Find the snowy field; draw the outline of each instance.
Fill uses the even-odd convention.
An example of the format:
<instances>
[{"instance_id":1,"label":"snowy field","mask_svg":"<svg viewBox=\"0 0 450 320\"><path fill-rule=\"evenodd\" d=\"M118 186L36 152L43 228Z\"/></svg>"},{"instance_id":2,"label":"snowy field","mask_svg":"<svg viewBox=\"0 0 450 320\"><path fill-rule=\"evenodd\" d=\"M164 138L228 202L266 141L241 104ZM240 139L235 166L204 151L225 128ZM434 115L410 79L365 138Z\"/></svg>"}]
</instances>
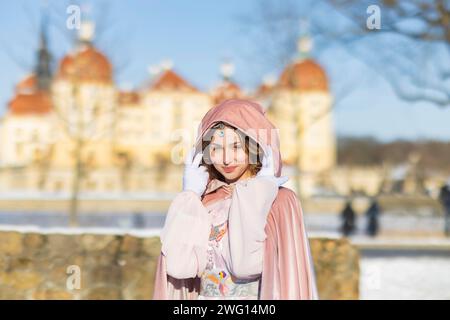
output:
<instances>
[{"instance_id":1,"label":"snowy field","mask_svg":"<svg viewBox=\"0 0 450 320\"><path fill-rule=\"evenodd\" d=\"M432 232L441 233L444 229L445 222L443 216L427 215L407 215L381 214L379 221L379 227L381 232L392 233L397 232L402 233L411 232L434 233ZM339 215L333 214L306 214L304 218L307 229L311 232L338 232L341 225L341 220ZM360 235L363 234L367 223L366 217L362 216L357 216L356 221L356 235Z\"/></svg>"},{"instance_id":2,"label":"snowy field","mask_svg":"<svg viewBox=\"0 0 450 320\"><path fill-rule=\"evenodd\" d=\"M80 226L87 227L105 227L159 228L163 226L165 218L165 213L96 213L88 214L84 213L79 216ZM414 215L409 216L403 215L383 214L380 218L380 229L384 231L414 231L441 232L444 227L444 220L442 217L429 215L422 216ZM0 212L0 224L15 225L33 225L43 227L59 227L68 225L68 214L53 212L15 212L11 213L5 212ZM304 218L308 232L338 232L341 223L339 215L326 213L320 214L305 214ZM356 220L357 228L356 234L360 234L364 232L366 221L365 217L358 216Z\"/></svg>"},{"instance_id":3,"label":"snowy field","mask_svg":"<svg viewBox=\"0 0 450 320\"><path fill-rule=\"evenodd\" d=\"M438 253L437 252L411 252L407 254L400 252L390 252L390 254L377 253L376 255L362 255L360 262L360 299L367 299L450 299L450 251Z\"/></svg>"}]
</instances>

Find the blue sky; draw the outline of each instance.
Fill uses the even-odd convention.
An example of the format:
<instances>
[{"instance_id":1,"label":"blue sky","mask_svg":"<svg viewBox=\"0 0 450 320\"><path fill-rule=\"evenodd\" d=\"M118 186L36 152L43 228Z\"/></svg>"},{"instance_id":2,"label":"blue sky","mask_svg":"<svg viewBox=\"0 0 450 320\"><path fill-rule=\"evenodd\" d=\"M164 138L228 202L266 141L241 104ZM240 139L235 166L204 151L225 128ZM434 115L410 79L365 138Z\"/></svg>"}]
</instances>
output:
<instances>
[{"instance_id":1,"label":"blue sky","mask_svg":"<svg viewBox=\"0 0 450 320\"><path fill-rule=\"evenodd\" d=\"M173 60L175 70L200 89L207 90L220 80L219 67L224 58L231 58L236 66L235 79L242 87L252 89L263 75L262 71L248 54L254 49L240 28L238 17L243 14L251 14L257 0L240 1L236 0L220 1L145 0L113 1L108 1L109 11L103 15L111 19L102 38L98 40L99 47L106 52L117 65L124 65L115 76L117 85L124 87L139 87L149 78L148 67L166 59ZM439 108L431 104L405 102L397 98L388 84L370 69L347 55L337 48L331 48L314 56L328 73L331 88L334 94L344 82L349 84L352 90L335 104L334 120L337 133L349 135L372 135L384 141L400 138L410 139L427 138L450 140L450 108ZM40 8L44 1L22 0L2 3L0 13L0 113L4 112L8 100L12 97L14 85L33 68L37 44ZM58 59L71 48L71 43L65 38L63 29L52 26L49 31L52 52ZM54 24L63 23L66 15L64 1L52 6L52 15L61 17L59 23L56 19ZM102 16L97 0L89 11L92 16Z\"/></svg>"}]
</instances>

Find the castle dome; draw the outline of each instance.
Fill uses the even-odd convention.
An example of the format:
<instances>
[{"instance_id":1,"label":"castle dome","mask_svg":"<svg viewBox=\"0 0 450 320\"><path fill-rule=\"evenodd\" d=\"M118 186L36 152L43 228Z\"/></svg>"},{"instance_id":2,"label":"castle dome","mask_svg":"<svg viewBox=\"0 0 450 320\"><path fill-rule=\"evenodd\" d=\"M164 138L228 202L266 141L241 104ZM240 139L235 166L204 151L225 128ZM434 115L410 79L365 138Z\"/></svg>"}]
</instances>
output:
<instances>
[{"instance_id":1,"label":"castle dome","mask_svg":"<svg viewBox=\"0 0 450 320\"><path fill-rule=\"evenodd\" d=\"M280 77L277 85L282 88L292 89L302 91L328 91L328 82L326 73L322 67L312 59L308 58L308 59L299 60L285 68Z\"/></svg>"},{"instance_id":2,"label":"castle dome","mask_svg":"<svg viewBox=\"0 0 450 320\"><path fill-rule=\"evenodd\" d=\"M84 82L91 82L110 83L113 79L113 69L109 60L106 56L91 45L89 44L82 47L74 53L67 55L61 60L57 74L57 79L76 80Z\"/></svg>"}]
</instances>

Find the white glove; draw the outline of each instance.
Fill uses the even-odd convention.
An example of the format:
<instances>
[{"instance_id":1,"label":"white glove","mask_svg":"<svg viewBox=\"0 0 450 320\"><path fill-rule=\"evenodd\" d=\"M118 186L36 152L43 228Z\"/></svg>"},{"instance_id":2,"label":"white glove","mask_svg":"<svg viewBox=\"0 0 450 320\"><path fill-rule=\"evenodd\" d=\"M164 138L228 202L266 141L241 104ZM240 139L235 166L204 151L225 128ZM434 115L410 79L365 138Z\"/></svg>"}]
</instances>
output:
<instances>
[{"instance_id":1,"label":"white glove","mask_svg":"<svg viewBox=\"0 0 450 320\"><path fill-rule=\"evenodd\" d=\"M275 177L274 170L273 152L270 146L267 146L267 152L263 157L262 162L262 166L260 170L255 177L260 178L264 178L269 179L275 182L278 186L278 187L284 184L289 178L285 176Z\"/></svg>"},{"instance_id":2,"label":"white glove","mask_svg":"<svg viewBox=\"0 0 450 320\"><path fill-rule=\"evenodd\" d=\"M198 153L193 160L192 158L195 152L195 148L192 148L187 156L185 161L185 165L183 177L183 191L189 190L194 192L200 196L202 195L206 188L207 182L208 182L209 174L206 167L199 165L203 156L203 153Z\"/></svg>"}]
</instances>

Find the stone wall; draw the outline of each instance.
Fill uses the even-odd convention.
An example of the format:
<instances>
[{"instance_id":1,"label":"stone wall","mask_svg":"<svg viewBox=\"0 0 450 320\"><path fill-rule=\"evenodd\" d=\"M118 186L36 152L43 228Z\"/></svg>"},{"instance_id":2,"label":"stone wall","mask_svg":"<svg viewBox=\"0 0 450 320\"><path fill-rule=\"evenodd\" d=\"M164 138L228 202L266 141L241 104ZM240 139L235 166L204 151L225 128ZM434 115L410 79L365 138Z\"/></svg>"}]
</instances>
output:
<instances>
[{"instance_id":1,"label":"stone wall","mask_svg":"<svg viewBox=\"0 0 450 320\"><path fill-rule=\"evenodd\" d=\"M316 280L320 299L336 299L343 300L359 298L359 280L360 276L359 261L359 250L354 246L345 238L338 239L318 238L311 238L310 243L316 275Z\"/></svg>"},{"instance_id":2,"label":"stone wall","mask_svg":"<svg viewBox=\"0 0 450 320\"><path fill-rule=\"evenodd\" d=\"M127 234L53 234L10 231L0 231L0 299L152 299L155 265L160 249L159 238L154 236L138 236ZM359 283L359 262L357 249L350 245L345 239L312 238L311 245L319 291L320 299L357 299ZM79 288L74 280L79 273ZM76 287L69 289L71 285Z\"/></svg>"}]
</instances>

